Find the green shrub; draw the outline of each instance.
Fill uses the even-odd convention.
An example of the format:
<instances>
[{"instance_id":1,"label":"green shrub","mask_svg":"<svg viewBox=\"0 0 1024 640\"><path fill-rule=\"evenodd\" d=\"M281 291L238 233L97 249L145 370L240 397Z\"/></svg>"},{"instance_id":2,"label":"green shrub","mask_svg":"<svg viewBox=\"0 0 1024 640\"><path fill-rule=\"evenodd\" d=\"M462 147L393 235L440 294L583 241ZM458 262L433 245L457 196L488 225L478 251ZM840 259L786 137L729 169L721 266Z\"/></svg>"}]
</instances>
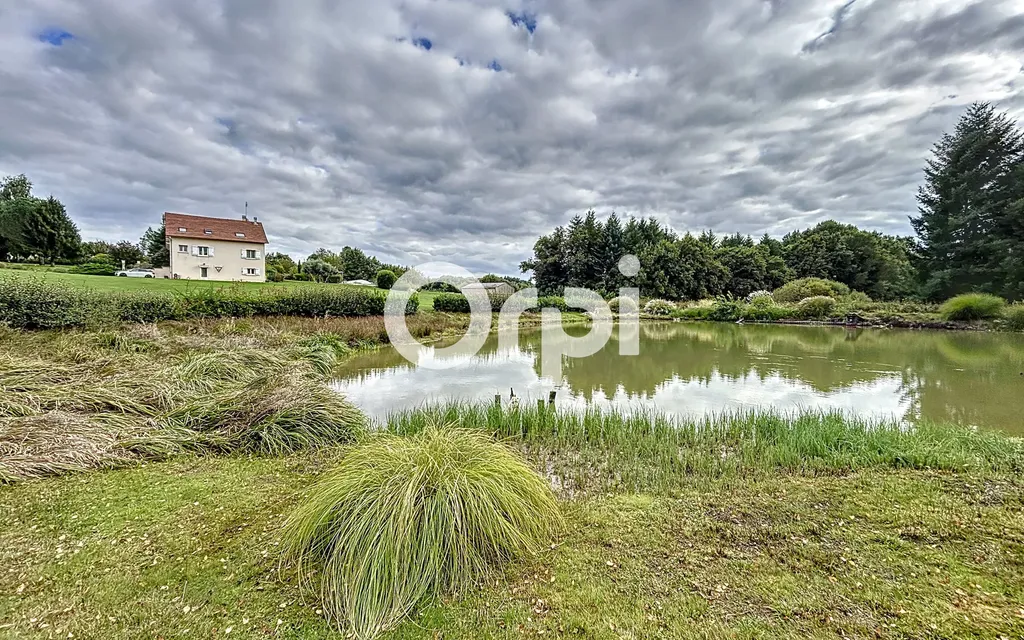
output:
<instances>
[{"instance_id":1,"label":"green shrub","mask_svg":"<svg viewBox=\"0 0 1024 640\"><path fill-rule=\"evenodd\" d=\"M999 316L1005 305L1005 300L997 296L981 293L970 293L957 296L948 300L940 306L939 313L944 319L952 321L971 321L995 318Z\"/></svg>"},{"instance_id":2,"label":"green shrub","mask_svg":"<svg viewBox=\"0 0 1024 640\"><path fill-rule=\"evenodd\" d=\"M623 315L635 315L639 313L639 304L632 298L624 296L618 296L609 301L609 307L613 313Z\"/></svg>"},{"instance_id":3,"label":"green shrub","mask_svg":"<svg viewBox=\"0 0 1024 640\"><path fill-rule=\"evenodd\" d=\"M1016 303L1006 308L1004 315L1008 328L1015 331L1024 331L1024 303Z\"/></svg>"},{"instance_id":4,"label":"green shrub","mask_svg":"<svg viewBox=\"0 0 1024 640\"><path fill-rule=\"evenodd\" d=\"M760 322L772 322L796 316L796 311L792 308L786 306L774 304L769 296L764 298L757 298L743 309L741 313L741 319Z\"/></svg>"},{"instance_id":5,"label":"green shrub","mask_svg":"<svg viewBox=\"0 0 1024 640\"><path fill-rule=\"evenodd\" d=\"M677 309L676 305L671 301L660 299L652 299L647 301L643 308L644 314L659 316L671 316Z\"/></svg>"},{"instance_id":6,"label":"green shrub","mask_svg":"<svg viewBox=\"0 0 1024 640\"><path fill-rule=\"evenodd\" d=\"M500 312L505 303L511 296L509 295L493 295L489 294L489 299L491 307L492 312Z\"/></svg>"},{"instance_id":7,"label":"green shrub","mask_svg":"<svg viewBox=\"0 0 1024 640\"><path fill-rule=\"evenodd\" d=\"M395 273L386 269L379 270L376 275L376 284L381 289L387 290L391 289L397 279Z\"/></svg>"},{"instance_id":8,"label":"green shrub","mask_svg":"<svg viewBox=\"0 0 1024 640\"><path fill-rule=\"evenodd\" d=\"M785 303L797 303L807 298L821 296L836 298L850 294L850 290L848 286L842 283L818 278L804 278L789 282L775 291L773 295L776 302Z\"/></svg>"},{"instance_id":9,"label":"green shrub","mask_svg":"<svg viewBox=\"0 0 1024 640\"><path fill-rule=\"evenodd\" d=\"M852 309L861 308L868 305L871 305L873 301L871 299L867 294L859 291L851 291L850 293L839 297L838 300L842 305Z\"/></svg>"},{"instance_id":10,"label":"green shrub","mask_svg":"<svg viewBox=\"0 0 1024 640\"><path fill-rule=\"evenodd\" d=\"M813 296L800 301L797 307L797 314L800 318L807 319L818 319L827 317L831 315L835 309L837 304L836 300L828 296Z\"/></svg>"},{"instance_id":11,"label":"green shrub","mask_svg":"<svg viewBox=\"0 0 1024 640\"><path fill-rule=\"evenodd\" d=\"M567 312L569 309L563 297L559 296L539 296L537 306L530 309L530 311L539 312L543 309L546 308L556 309L562 312Z\"/></svg>"},{"instance_id":12,"label":"green shrub","mask_svg":"<svg viewBox=\"0 0 1024 640\"><path fill-rule=\"evenodd\" d=\"M744 304L734 300L719 300L715 306L711 308L706 317L710 321L735 321L741 318L745 310Z\"/></svg>"},{"instance_id":13,"label":"green shrub","mask_svg":"<svg viewBox=\"0 0 1024 640\"><path fill-rule=\"evenodd\" d=\"M477 432L433 425L413 436L381 435L351 448L340 465L313 489L310 499L296 510L288 520L282 535L286 557L295 562L301 582L323 600L324 609L334 620L347 622L349 631L359 638L373 638L395 626L421 602L439 594L457 593L474 584L502 563L542 548L562 525L557 504L547 484L510 449Z\"/></svg>"},{"instance_id":14,"label":"green shrub","mask_svg":"<svg viewBox=\"0 0 1024 640\"><path fill-rule=\"evenodd\" d=\"M327 277L326 282L330 284L339 284L343 282L343 276L340 274L333 274Z\"/></svg>"},{"instance_id":15,"label":"green shrub","mask_svg":"<svg viewBox=\"0 0 1024 640\"><path fill-rule=\"evenodd\" d=\"M101 253L95 255L86 262L73 268L72 272L85 275L114 275L116 268L115 264L108 254Z\"/></svg>"},{"instance_id":16,"label":"green shrub","mask_svg":"<svg viewBox=\"0 0 1024 640\"><path fill-rule=\"evenodd\" d=\"M433 306L435 311L451 313L470 313L470 305L466 296L460 293L440 293L434 299Z\"/></svg>"}]
</instances>

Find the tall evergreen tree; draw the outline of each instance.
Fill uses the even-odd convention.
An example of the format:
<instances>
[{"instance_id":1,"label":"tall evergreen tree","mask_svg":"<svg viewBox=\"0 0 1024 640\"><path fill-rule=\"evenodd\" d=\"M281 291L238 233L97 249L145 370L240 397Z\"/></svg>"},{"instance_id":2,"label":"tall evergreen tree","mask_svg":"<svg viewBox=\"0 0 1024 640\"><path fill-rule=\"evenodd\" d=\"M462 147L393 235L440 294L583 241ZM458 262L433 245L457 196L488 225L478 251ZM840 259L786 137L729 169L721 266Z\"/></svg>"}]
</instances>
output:
<instances>
[{"instance_id":1,"label":"tall evergreen tree","mask_svg":"<svg viewBox=\"0 0 1024 640\"><path fill-rule=\"evenodd\" d=\"M952 134L945 134L934 147L925 169L925 183L918 191L919 216L910 218L918 238L922 292L927 298L940 299L971 290L1013 295L1018 279L1011 270L1024 256L1024 245L1013 230L1019 228L1021 188L1019 181L1024 153L1024 136L1016 124L1004 113L998 113L989 103L975 103L963 115ZM1006 256L1016 256L1009 263Z\"/></svg>"},{"instance_id":2,"label":"tall evergreen tree","mask_svg":"<svg viewBox=\"0 0 1024 640\"><path fill-rule=\"evenodd\" d=\"M140 245L149 263L155 268L168 267L170 263L169 250L166 238L166 232L165 225L161 225L158 229L148 228L140 240Z\"/></svg>"}]
</instances>

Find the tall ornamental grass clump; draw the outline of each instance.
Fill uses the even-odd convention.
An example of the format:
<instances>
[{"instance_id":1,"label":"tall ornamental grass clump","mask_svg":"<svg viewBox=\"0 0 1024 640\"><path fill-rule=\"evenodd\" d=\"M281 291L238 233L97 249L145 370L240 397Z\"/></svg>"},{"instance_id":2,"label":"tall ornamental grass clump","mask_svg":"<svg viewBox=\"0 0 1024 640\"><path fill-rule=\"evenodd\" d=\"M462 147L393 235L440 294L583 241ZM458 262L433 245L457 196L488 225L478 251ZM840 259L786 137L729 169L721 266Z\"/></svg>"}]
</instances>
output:
<instances>
[{"instance_id":1,"label":"tall ornamental grass clump","mask_svg":"<svg viewBox=\"0 0 1024 640\"><path fill-rule=\"evenodd\" d=\"M962 321L966 322L997 318L1005 306L1005 300L997 296L981 293L970 293L953 297L941 305L939 312L944 319L951 321Z\"/></svg>"},{"instance_id":2,"label":"tall ornamental grass clump","mask_svg":"<svg viewBox=\"0 0 1024 640\"><path fill-rule=\"evenodd\" d=\"M439 594L457 592L474 583L500 563L541 549L563 525L556 501L547 484L513 452L484 433L433 425L411 436L380 435L351 448L340 467L326 475L287 522L283 534L286 557L295 562L302 583L318 593L328 614L358 638L373 638L393 627L422 601Z\"/></svg>"},{"instance_id":3,"label":"tall ornamental grass clump","mask_svg":"<svg viewBox=\"0 0 1024 640\"><path fill-rule=\"evenodd\" d=\"M1017 303L1010 306L1005 310L1004 315L1008 328L1014 331L1024 331L1024 303Z\"/></svg>"}]
</instances>

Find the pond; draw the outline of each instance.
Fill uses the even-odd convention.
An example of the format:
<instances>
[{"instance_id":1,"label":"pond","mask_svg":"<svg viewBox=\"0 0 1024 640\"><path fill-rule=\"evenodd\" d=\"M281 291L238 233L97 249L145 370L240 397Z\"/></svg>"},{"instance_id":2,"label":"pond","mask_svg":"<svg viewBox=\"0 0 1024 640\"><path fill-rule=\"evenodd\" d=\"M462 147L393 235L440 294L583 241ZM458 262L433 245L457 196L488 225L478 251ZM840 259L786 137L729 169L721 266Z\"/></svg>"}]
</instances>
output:
<instances>
[{"instance_id":1,"label":"pond","mask_svg":"<svg viewBox=\"0 0 1024 640\"><path fill-rule=\"evenodd\" d=\"M807 410L838 410L865 418L952 422L1024 436L1024 336L1011 334L709 323L653 323L640 326L640 356L619 356L617 333L600 352L582 359L565 359L560 382L540 377L541 332L521 330L517 346L499 350L497 335L491 335L480 352L449 355L451 368L440 370L413 365L391 348L360 355L347 362L334 386L372 417L384 417L387 413L439 401L491 401L498 392L507 400L511 390L524 401L535 402L554 390L559 408L593 405L627 410L652 409L688 418L727 411L771 408L782 411ZM437 356L434 346L420 347L420 363ZM569 334L583 335L586 327L567 328Z\"/></svg>"}]
</instances>

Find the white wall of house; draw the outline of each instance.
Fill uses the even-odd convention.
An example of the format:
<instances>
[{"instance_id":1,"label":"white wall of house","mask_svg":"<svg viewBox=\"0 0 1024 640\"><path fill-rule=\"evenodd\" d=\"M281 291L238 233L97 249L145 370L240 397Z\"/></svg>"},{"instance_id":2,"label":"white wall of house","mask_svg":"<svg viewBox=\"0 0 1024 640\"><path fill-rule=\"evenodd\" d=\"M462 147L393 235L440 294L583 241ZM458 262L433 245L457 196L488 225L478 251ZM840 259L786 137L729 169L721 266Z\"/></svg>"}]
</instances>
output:
<instances>
[{"instance_id":1,"label":"white wall of house","mask_svg":"<svg viewBox=\"0 0 1024 640\"><path fill-rule=\"evenodd\" d=\"M194 238L180 238L171 236L169 240L170 266L171 273L182 279L265 282L265 248L263 244L217 240L206 240Z\"/></svg>"}]
</instances>

